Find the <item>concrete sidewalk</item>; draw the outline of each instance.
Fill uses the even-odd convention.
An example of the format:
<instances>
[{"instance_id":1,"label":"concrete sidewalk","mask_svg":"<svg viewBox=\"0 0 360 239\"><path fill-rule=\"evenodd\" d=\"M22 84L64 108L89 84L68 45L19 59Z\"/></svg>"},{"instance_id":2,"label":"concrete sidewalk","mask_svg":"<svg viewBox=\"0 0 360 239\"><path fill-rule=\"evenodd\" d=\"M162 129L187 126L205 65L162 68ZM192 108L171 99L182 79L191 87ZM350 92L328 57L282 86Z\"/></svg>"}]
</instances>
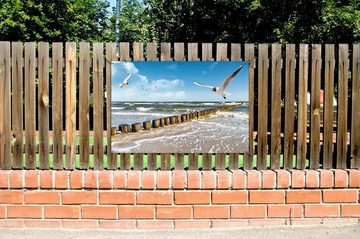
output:
<instances>
[{"instance_id":1,"label":"concrete sidewalk","mask_svg":"<svg viewBox=\"0 0 360 239\"><path fill-rule=\"evenodd\" d=\"M126 238L130 239L151 238L161 239L194 238L219 239L221 238L232 239L247 238L255 239L272 238L280 239L284 238L289 239L334 239L338 238L343 239L360 239L360 224L347 226L303 226L256 228L228 229L223 229L219 230L215 229L187 230L179 230L141 231L132 231L98 230L69 230L21 229L0 229L0 239L16 239L20 238L25 239L40 239L44 238L59 239L111 239Z\"/></svg>"}]
</instances>

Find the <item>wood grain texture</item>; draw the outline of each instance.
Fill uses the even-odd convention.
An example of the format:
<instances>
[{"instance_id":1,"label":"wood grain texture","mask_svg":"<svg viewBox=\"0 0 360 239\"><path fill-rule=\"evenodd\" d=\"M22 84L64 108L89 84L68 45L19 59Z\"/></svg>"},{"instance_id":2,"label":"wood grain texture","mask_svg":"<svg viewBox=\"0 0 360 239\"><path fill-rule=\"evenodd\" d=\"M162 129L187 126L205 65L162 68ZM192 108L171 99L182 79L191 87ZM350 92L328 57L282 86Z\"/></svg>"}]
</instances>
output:
<instances>
[{"instance_id":1,"label":"wood grain texture","mask_svg":"<svg viewBox=\"0 0 360 239\"><path fill-rule=\"evenodd\" d=\"M168 153L162 153L161 156L161 170L169 170L171 169L170 158L170 154Z\"/></svg>"},{"instance_id":2,"label":"wood grain texture","mask_svg":"<svg viewBox=\"0 0 360 239\"><path fill-rule=\"evenodd\" d=\"M225 168L225 159L226 153L216 153L215 169L218 170L224 170Z\"/></svg>"},{"instance_id":3,"label":"wood grain texture","mask_svg":"<svg viewBox=\"0 0 360 239\"><path fill-rule=\"evenodd\" d=\"M184 154L182 153L175 153L174 155L175 159L175 163L174 168L176 170L183 170L184 168ZM197 160L197 155L196 153L196 157L195 154L190 154L188 155L189 159L189 170L190 168L195 169L193 168L197 167L197 161L195 166L195 156L196 158Z\"/></svg>"},{"instance_id":4,"label":"wood grain texture","mask_svg":"<svg viewBox=\"0 0 360 239\"><path fill-rule=\"evenodd\" d=\"M212 170L212 154L210 153L202 153L202 170Z\"/></svg>"},{"instance_id":5,"label":"wood grain texture","mask_svg":"<svg viewBox=\"0 0 360 239\"><path fill-rule=\"evenodd\" d=\"M299 100L298 105L298 116L297 139L297 169L305 169L306 165L307 143L307 95L308 89L309 57L309 45L305 44L300 44L299 51L299 85L298 96Z\"/></svg>"},{"instance_id":6,"label":"wood grain texture","mask_svg":"<svg viewBox=\"0 0 360 239\"><path fill-rule=\"evenodd\" d=\"M227 61L229 60L227 50L228 52L228 47L227 43L217 43L216 46L216 60L219 61Z\"/></svg>"},{"instance_id":7,"label":"wood grain texture","mask_svg":"<svg viewBox=\"0 0 360 239\"><path fill-rule=\"evenodd\" d=\"M121 154L120 166L121 170L130 170L130 153L121 153L120 156Z\"/></svg>"},{"instance_id":8,"label":"wood grain texture","mask_svg":"<svg viewBox=\"0 0 360 239\"><path fill-rule=\"evenodd\" d=\"M201 46L202 46L202 50L201 57L202 61L214 61L213 54L213 44L211 43L202 43Z\"/></svg>"},{"instance_id":9,"label":"wood grain texture","mask_svg":"<svg viewBox=\"0 0 360 239\"><path fill-rule=\"evenodd\" d=\"M198 56L198 44L196 43L188 43L187 53L187 57L188 61L198 61L200 60Z\"/></svg>"},{"instance_id":10,"label":"wood grain texture","mask_svg":"<svg viewBox=\"0 0 360 239\"><path fill-rule=\"evenodd\" d=\"M120 42L119 47L120 47L119 51L120 49L120 60L125 61L131 61L130 52L130 46L129 42Z\"/></svg>"},{"instance_id":11,"label":"wood grain texture","mask_svg":"<svg viewBox=\"0 0 360 239\"><path fill-rule=\"evenodd\" d=\"M231 43L230 48L231 46L231 55L230 57L231 61L240 61L242 60L241 55L241 44L237 43Z\"/></svg>"},{"instance_id":12,"label":"wood grain texture","mask_svg":"<svg viewBox=\"0 0 360 239\"><path fill-rule=\"evenodd\" d=\"M142 153L135 153L134 156L134 170L143 170L143 158L144 154Z\"/></svg>"},{"instance_id":13,"label":"wood grain texture","mask_svg":"<svg viewBox=\"0 0 360 239\"><path fill-rule=\"evenodd\" d=\"M133 45L133 60L136 61L144 61L144 52L143 43L138 42L134 42Z\"/></svg>"},{"instance_id":14,"label":"wood grain texture","mask_svg":"<svg viewBox=\"0 0 360 239\"><path fill-rule=\"evenodd\" d=\"M360 44L353 44L353 54L352 77L352 117L351 124L352 122L351 129L351 163L350 168L360 168L360 111L360 104L356 102L360 102Z\"/></svg>"},{"instance_id":15,"label":"wood grain texture","mask_svg":"<svg viewBox=\"0 0 360 239\"><path fill-rule=\"evenodd\" d=\"M146 53L146 57L147 61L157 61L159 60L158 56L157 43L153 42L149 42L151 43L147 43L146 47L147 47Z\"/></svg>"},{"instance_id":16,"label":"wood grain texture","mask_svg":"<svg viewBox=\"0 0 360 239\"><path fill-rule=\"evenodd\" d=\"M148 158L147 165L147 170L157 170L157 165L156 160L157 162L156 157L156 153L149 153L147 154Z\"/></svg>"},{"instance_id":17,"label":"wood grain texture","mask_svg":"<svg viewBox=\"0 0 360 239\"><path fill-rule=\"evenodd\" d=\"M171 43L161 43L160 48L160 60L163 61L170 61L172 60L171 53Z\"/></svg>"},{"instance_id":18,"label":"wood grain texture","mask_svg":"<svg viewBox=\"0 0 360 239\"><path fill-rule=\"evenodd\" d=\"M177 61L185 61L185 50L184 43L176 42L174 44L174 59Z\"/></svg>"},{"instance_id":19,"label":"wood grain texture","mask_svg":"<svg viewBox=\"0 0 360 239\"><path fill-rule=\"evenodd\" d=\"M230 153L229 156L229 169L232 170L236 170L240 167L238 167L239 159L238 161L239 157L239 154L237 153Z\"/></svg>"}]
</instances>

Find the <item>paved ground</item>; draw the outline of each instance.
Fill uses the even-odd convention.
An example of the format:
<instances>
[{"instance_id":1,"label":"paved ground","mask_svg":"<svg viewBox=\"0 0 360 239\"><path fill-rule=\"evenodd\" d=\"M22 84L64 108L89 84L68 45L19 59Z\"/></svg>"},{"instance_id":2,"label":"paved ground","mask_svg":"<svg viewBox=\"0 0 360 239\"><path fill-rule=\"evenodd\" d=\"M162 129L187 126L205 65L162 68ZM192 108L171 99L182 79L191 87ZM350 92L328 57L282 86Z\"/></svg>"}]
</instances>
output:
<instances>
[{"instance_id":1,"label":"paved ground","mask_svg":"<svg viewBox=\"0 0 360 239\"><path fill-rule=\"evenodd\" d=\"M218 239L221 237L228 239L237 239L242 238L261 239L265 238L278 239L286 238L287 239L304 239L302 238L311 239L360 239L360 224L356 225L348 226L314 226L300 227L296 226L288 227L257 228L253 228L218 230L213 229L201 230L149 231L121 231L99 230L46 230L34 229L30 230L8 229L0 229L0 239L16 239L20 238L27 239L40 239L44 238L59 239L114 239L125 238L129 239L152 238L160 239L195 238Z\"/></svg>"}]
</instances>

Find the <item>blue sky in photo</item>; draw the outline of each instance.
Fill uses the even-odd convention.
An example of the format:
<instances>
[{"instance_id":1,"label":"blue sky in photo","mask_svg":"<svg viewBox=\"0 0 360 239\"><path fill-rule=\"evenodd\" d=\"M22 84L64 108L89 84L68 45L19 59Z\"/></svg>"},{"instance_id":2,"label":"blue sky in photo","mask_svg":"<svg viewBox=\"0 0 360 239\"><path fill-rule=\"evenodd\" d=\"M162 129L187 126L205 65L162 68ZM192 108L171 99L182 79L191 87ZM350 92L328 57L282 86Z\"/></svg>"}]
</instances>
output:
<instances>
[{"instance_id":1,"label":"blue sky in photo","mask_svg":"<svg viewBox=\"0 0 360 239\"><path fill-rule=\"evenodd\" d=\"M152 62L113 62L112 67L112 101L224 101L228 102L237 101L248 101L248 71L249 69L248 62L232 61L227 61L179 62L174 61L170 62ZM218 87L231 74L243 64L244 65L242 69L232 80L226 89L231 95L225 100L218 94L212 92L210 88L201 87L192 83L196 81L204 84ZM123 80L131 71L132 73L128 85L122 88L118 87Z\"/></svg>"}]
</instances>

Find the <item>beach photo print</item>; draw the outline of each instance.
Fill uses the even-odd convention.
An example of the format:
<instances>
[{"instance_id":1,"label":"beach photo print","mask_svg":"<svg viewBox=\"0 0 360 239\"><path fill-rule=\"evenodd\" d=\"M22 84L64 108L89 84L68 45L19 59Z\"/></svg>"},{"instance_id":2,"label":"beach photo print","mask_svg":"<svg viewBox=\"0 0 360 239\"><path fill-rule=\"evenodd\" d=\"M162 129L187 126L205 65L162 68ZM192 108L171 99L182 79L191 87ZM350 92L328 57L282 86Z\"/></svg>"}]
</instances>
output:
<instances>
[{"instance_id":1,"label":"beach photo print","mask_svg":"<svg viewBox=\"0 0 360 239\"><path fill-rule=\"evenodd\" d=\"M249 65L247 61L191 62L156 62L112 62L112 92L111 105L112 127L116 129L116 133L112 137L112 152L117 153L247 153L249 145L248 86Z\"/></svg>"}]
</instances>

